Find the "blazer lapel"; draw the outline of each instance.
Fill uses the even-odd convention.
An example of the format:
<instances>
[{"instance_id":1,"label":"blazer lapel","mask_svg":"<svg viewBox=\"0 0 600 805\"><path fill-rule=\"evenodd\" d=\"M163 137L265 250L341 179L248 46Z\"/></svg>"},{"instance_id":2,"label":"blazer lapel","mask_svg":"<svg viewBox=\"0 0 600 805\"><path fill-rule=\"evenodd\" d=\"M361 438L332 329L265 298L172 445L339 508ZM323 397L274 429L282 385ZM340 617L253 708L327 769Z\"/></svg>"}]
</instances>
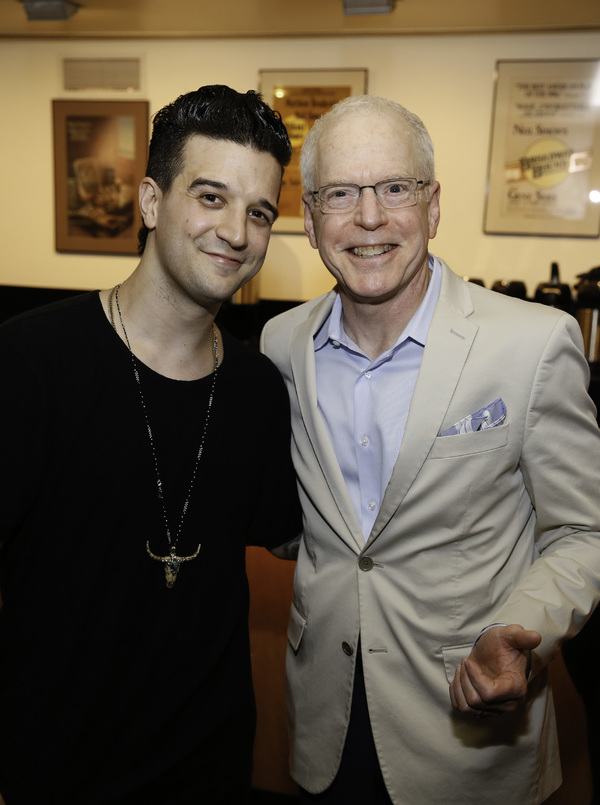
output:
<instances>
[{"instance_id":1,"label":"blazer lapel","mask_svg":"<svg viewBox=\"0 0 600 805\"><path fill-rule=\"evenodd\" d=\"M336 456L323 420L318 410L314 345L314 337L328 317L335 299L335 291L333 291L314 307L307 319L298 326L293 337L291 347L291 367L298 401L303 422L322 475L322 485L313 484L313 490L323 490L320 495L326 495L334 501L336 515L332 517L332 507L328 506L328 518L336 531L353 549L363 550L365 543L357 516L352 503Z\"/></svg>"},{"instance_id":2,"label":"blazer lapel","mask_svg":"<svg viewBox=\"0 0 600 805\"><path fill-rule=\"evenodd\" d=\"M411 403L405 431L397 461L385 494L380 511L369 538L369 543L377 537L393 517L420 470L440 430L444 417L452 398L479 326L468 319L473 310L467 284L443 264L443 274L440 295L428 333L419 375Z\"/></svg>"}]
</instances>

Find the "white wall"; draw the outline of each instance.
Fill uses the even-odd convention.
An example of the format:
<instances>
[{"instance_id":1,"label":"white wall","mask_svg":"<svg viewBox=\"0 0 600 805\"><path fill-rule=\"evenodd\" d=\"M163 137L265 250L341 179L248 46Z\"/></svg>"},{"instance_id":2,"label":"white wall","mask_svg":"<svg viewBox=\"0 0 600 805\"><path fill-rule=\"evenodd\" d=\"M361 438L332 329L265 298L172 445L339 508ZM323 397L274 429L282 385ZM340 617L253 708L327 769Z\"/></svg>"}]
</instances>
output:
<instances>
[{"instance_id":1,"label":"white wall","mask_svg":"<svg viewBox=\"0 0 600 805\"><path fill-rule=\"evenodd\" d=\"M143 90L126 97L149 100L151 114L182 93L209 83L226 83L241 91L258 87L260 69L367 68L370 92L395 99L423 117L436 146L437 170L442 186L442 223L431 250L443 257L460 274L482 277L488 286L496 279L524 279L531 295L538 282L547 280L551 261L559 261L563 281L572 283L576 275L600 264L600 239L483 235L483 221L495 60L503 59L597 58L600 51L600 32L579 33L466 36L263 39L64 41L0 40L0 177L0 284L86 289L111 286L134 270L136 257L60 254L54 250L53 179L51 104L52 98L116 98L119 94L67 93L62 89L61 66L63 57L139 56L143 62ZM261 296L273 299L305 299L327 290L332 282L303 235L275 234L261 276Z\"/></svg>"}]
</instances>

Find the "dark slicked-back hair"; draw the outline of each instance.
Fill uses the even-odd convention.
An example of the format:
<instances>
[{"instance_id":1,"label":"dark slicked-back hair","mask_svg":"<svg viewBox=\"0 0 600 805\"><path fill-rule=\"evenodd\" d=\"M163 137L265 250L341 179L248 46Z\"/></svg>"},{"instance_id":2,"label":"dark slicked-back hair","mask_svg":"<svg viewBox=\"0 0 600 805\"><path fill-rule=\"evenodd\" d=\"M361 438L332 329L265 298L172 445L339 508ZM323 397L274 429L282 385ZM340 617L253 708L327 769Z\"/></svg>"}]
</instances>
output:
<instances>
[{"instance_id":1,"label":"dark slicked-back hair","mask_svg":"<svg viewBox=\"0 0 600 805\"><path fill-rule=\"evenodd\" d=\"M279 114L264 103L259 93L252 91L242 94L224 85L211 85L183 95L157 112L154 118L146 175L155 181L163 193L168 193L175 178L183 169L183 154L186 143L194 135L201 135L217 140L225 140L271 154L283 169L290 162L292 150L288 134ZM138 254L143 254L149 230L143 224L138 234Z\"/></svg>"}]
</instances>

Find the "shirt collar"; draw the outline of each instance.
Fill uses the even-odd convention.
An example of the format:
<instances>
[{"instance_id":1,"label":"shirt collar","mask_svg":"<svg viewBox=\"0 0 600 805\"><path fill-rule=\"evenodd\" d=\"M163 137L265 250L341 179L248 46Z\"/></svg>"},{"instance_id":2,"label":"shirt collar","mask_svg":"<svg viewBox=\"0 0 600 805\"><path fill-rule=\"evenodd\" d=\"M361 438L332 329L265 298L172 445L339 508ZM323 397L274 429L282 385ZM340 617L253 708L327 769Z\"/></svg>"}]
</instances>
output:
<instances>
[{"instance_id":1,"label":"shirt collar","mask_svg":"<svg viewBox=\"0 0 600 805\"><path fill-rule=\"evenodd\" d=\"M437 257L429 253L429 268L432 272L429 285L424 298L413 316L393 347L389 352L393 352L406 340L410 338L421 346L425 345L427 333L431 322L439 294L441 283L441 265ZM329 343L336 347L342 345L355 351L356 347L343 330L341 294L337 293L330 315L314 338L314 344L315 352Z\"/></svg>"}]
</instances>

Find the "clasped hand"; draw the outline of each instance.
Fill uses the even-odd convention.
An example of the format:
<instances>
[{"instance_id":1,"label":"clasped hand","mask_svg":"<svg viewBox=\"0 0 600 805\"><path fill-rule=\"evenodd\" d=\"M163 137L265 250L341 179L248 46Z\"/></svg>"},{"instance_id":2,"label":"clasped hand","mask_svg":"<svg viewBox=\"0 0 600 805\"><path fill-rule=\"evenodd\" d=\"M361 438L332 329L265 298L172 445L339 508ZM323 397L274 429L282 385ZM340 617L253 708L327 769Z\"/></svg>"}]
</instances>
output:
<instances>
[{"instance_id":1,"label":"clasped hand","mask_svg":"<svg viewBox=\"0 0 600 805\"><path fill-rule=\"evenodd\" d=\"M491 716L514 711L523 700L526 694L529 657L529 652L540 644L541 636L538 632L526 630L520 625L512 624L507 626L494 626L482 634L468 658L463 659L456 669L455 675L450 687L450 697L453 708L465 715L476 718Z\"/></svg>"}]
</instances>

